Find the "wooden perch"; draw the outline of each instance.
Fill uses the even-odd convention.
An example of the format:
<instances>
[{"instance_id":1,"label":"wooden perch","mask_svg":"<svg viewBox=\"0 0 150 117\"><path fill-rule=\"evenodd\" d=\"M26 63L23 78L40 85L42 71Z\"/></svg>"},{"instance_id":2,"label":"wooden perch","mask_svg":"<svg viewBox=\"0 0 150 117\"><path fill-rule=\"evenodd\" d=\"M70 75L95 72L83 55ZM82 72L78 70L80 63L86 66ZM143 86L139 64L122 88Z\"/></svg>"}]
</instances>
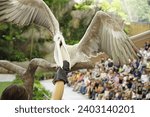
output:
<instances>
[{"instance_id":1,"label":"wooden perch","mask_svg":"<svg viewBox=\"0 0 150 117\"><path fill-rule=\"evenodd\" d=\"M150 30L143 32L139 34L132 36L130 38L137 47L140 48L144 46L142 45L146 44L144 43L150 41Z\"/></svg>"},{"instance_id":2,"label":"wooden perch","mask_svg":"<svg viewBox=\"0 0 150 117\"><path fill-rule=\"evenodd\" d=\"M2 67L10 71L12 71L20 75L24 75L22 74L24 73L26 69L17 65L14 64L8 61L4 60L0 60L0 67Z\"/></svg>"}]
</instances>

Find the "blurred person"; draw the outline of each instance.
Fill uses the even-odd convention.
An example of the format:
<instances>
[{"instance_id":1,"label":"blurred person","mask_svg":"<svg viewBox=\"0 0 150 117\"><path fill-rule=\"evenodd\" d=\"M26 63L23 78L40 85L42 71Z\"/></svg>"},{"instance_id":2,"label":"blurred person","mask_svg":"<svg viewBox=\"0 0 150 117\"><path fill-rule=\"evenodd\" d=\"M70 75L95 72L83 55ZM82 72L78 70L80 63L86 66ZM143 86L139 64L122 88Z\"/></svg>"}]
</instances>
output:
<instances>
[{"instance_id":1,"label":"blurred person","mask_svg":"<svg viewBox=\"0 0 150 117\"><path fill-rule=\"evenodd\" d=\"M103 94L104 94L105 89L103 85L102 80L98 87L97 92L97 99L100 100L101 99Z\"/></svg>"},{"instance_id":2,"label":"blurred person","mask_svg":"<svg viewBox=\"0 0 150 117\"><path fill-rule=\"evenodd\" d=\"M127 83L126 84L128 89L131 89L132 87L133 80L129 77L127 80Z\"/></svg>"},{"instance_id":3,"label":"blurred person","mask_svg":"<svg viewBox=\"0 0 150 117\"><path fill-rule=\"evenodd\" d=\"M122 100L122 95L121 91L117 91L114 98L116 100Z\"/></svg>"},{"instance_id":4,"label":"blurred person","mask_svg":"<svg viewBox=\"0 0 150 117\"><path fill-rule=\"evenodd\" d=\"M148 63L147 61L146 68L146 69L150 69L150 60Z\"/></svg>"},{"instance_id":5,"label":"blurred person","mask_svg":"<svg viewBox=\"0 0 150 117\"><path fill-rule=\"evenodd\" d=\"M92 71L92 78L95 78L96 79L100 77L100 69L98 63L96 63L94 69Z\"/></svg>"},{"instance_id":6,"label":"blurred person","mask_svg":"<svg viewBox=\"0 0 150 117\"><path fill-rule=\"evenodd\" d=\"M83 77L84 82L82 84L80 88L80 93L82 94L86 94L87 92L87 87L89 86L90 80L89 81L90 77L90 73L88 71L85 76L84 74L84 79Z\"/></svg>"},{"instance_id":7,"label":"blurred person","mask_svg":"<svg viewBox=\"0 0 150 117\"><path fill-rule=\"evenodd\" d=\"M109 100L115 100L115 96L117 91L116 91L113 89L111 89L109 93Z\"/></svg>"},{"instance_id":8,"label":"blurred person","mask_svg":"<svg viewBox=\"0 0 150 117\"><path fill-rule=\"evenodd\" d=\"M102 98L102 100L109 100L109 94L112 88L112 86L110 82L108 83L106 83L105 86L104 94Z\"/></svg>"},{"instance_id":9,"label":"blurred person","mask_svg":"<svg viewBox=\"0 0 150 117\"><path fill-rule=\"evenodd\" d=\"M123 65L123 74L129 74L131 70L131 67L128 65Z\"/></svg>"},{"instance_id":10,"label":"blurred person","mask_svg":"<svg viewBox=\"0 0 150 117\"><path fill-rule=\"evenodd\" d=\"M150 100L150 89L146 95L146 100Z\"/></svg>"},{"instance_id":11,"label":"blurred person","mask_svg":"<svg viewBox=\"0 0 150 117\"><path fill-rule=\"evenodd\" d=\"M132 100L136 100L137 98L136 93L133 89L132 91Z\"/></svg>"},{"instance_id":12,"label":"blurred person","mask_svg":"<svg viewBox=\"0 0 150 117\"><path fill-rule=\"evenodd\" d=\"M78 74L76 76L76 82L75 82L73 87L73 91L79 91L80 88L83 80L84 74L80 72L78 72Z\"/></svg>"},{"instance_id":13,"label":"blurred person","mask_svg":"<svg viewBox=\"0 0 150 117\"><path fill-rule=\"evenodd\" d=\"M137 68L134 73L134 77L137 77L135 78L140 79L141 75L141 73Z\"/></svg>"},{"instance_id":14,"label":"blurred person","mask_svg":"<svg viewBox=\"0 0 150 117\"><path fill-rule=\"evenodd\" d=\"M148 50L149 48L150 43L149 42L145 42L144 47L145 50Z\"/></svg>"},{"instance_id":15,"label":"blurred person","mask_svg":"<svg viewBox=\"0 0 150 117\"><path fill-rule=\"evenodd\" d=\"M88 91L88 95L89 99L92 99L92 95L94 88L95 84L95 80L93 79L92 79L89 86Z\"/></svg>"},{"instance_id":16,"label":"blurred person","mask_svg":"<svg viewBox=\"0 0 150 117\"><path fill-rule=\"evenodd\" d=\"M131 100L132 98L132 90L128 89L126 89L125 94L126 100Z\"/></svg>"},{"instance_id":17,"label":"blurred person","mask_svg":"<svg viewBox=\"0 0 150 117\"><path fill-rule=\"evenodd\" d=\"M144 70L141 76L141 79L142 83L149 82L150 76L148 76L148 73L147 75L145 71Z\"/></svg>"},{"instance_id":18,"label":"blurred person","mask_svg":"<svg viewBox=\"0 0 150 117\"><path fill-rule=\"evenodd\" d=\"M143 87L141 82L139 81L138 80L137 89L136 87L137 100L141 100L142 99L142 95Z\"/></svg>"}]
</instances>

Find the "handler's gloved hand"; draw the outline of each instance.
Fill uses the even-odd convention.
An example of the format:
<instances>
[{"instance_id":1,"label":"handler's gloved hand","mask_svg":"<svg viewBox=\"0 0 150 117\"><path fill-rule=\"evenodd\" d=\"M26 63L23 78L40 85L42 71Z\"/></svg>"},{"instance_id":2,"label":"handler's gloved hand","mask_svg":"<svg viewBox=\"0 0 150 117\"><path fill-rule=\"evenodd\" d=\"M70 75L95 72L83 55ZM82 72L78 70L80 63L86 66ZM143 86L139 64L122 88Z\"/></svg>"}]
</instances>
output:
<instances>
[{"instance_id":1,"label":"handler's gloved hand","mask_svg":"<svg viewBox=\"0 0 150 117\"><path fill-rule=\"evenodd\" d=\"M54 78L53 82L54 86L56 82L59 81L63 81L65 85L67 83L68 83L67 75L69 71L69 62L65 60L64 62L63 60L63 70L60 66L58 69Z\"/></svg>"}]
</instances>

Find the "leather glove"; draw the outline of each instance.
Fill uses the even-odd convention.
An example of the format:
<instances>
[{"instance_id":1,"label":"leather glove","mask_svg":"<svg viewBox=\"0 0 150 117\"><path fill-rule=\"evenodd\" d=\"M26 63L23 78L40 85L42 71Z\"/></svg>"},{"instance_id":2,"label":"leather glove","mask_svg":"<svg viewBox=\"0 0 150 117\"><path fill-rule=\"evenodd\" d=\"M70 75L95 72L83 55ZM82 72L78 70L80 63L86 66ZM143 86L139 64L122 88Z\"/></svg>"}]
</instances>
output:
<instances>
[{"instance_id":1,"label":"leather glove","mask_svg":"<svg viewBox=\"0 0 150 117\"><path fill-rule=\"evenodd\" d=\"M67 83L68 83L67 75L69 72L69 62L65 60L64 62L63 60L63 70L60 66L58 69L54 78L53 82L54 86L56 82L59 81L63 81L65 85Z\"/></svg>"}]
</instances>

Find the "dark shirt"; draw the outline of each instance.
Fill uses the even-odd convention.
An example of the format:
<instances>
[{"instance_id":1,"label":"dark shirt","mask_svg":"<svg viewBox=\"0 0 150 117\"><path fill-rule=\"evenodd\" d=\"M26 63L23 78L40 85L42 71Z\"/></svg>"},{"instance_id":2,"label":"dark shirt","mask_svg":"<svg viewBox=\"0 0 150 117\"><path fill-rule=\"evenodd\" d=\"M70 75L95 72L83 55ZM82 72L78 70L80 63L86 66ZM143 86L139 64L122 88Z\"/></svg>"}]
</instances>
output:
<instances>
[{"instance_id":1,"label":"dark shirt","mask_svg":"<svg viewBox=\"0 0 150 117\"><path fill-rule=\"evenodd\" d=\"M129 81L127 84L127 88L128 86L129 90L132 86L132 82Z\"/></svg>"}]
</instances>

